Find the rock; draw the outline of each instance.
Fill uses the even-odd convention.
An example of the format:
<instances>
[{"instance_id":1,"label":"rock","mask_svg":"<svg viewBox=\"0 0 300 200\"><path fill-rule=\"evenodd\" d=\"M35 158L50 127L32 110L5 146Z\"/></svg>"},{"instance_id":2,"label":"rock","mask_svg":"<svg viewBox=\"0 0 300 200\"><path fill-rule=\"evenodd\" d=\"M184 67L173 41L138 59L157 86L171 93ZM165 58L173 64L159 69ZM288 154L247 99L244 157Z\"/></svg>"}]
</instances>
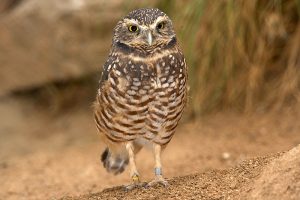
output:
<instances>
[{"instance_id":1,"label":"rock","mask_svg":"<svg viewBox=\"0 0 300 200\"><path fill-rule=\"evenodd\" d=\"M12 91L21 90L28 88L36 87L49 82L65 80L76 78L93 73L98 73L107 55L112 35L113 29L118 19L122 16L126 10L122 8L122 1L118 0L109 1L101 0L35 0L3 0L0 4L0 25L1 29L0 34L0 61L1 65L0 78L0 96L6 95Z\"/></svg>"},{"instance_id":2,"label":"rock","mask_svg":"<svg viewBox=\"0 0 300 200\"><path fill-rule=\"evenodd\" d=\"M229 152L223 152L221 157L222 157L223 160L227 160L230 159L231 155Z\"/></svg>"}]
</instances>

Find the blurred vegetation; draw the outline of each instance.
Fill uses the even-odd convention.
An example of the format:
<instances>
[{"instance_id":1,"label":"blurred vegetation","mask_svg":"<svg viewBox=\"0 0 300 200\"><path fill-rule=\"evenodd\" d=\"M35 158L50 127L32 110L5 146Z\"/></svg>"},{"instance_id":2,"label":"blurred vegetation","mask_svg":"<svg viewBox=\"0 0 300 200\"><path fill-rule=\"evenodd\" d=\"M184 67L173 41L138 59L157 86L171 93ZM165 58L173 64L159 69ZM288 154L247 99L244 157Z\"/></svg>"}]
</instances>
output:
<instances>
[{"instance_id":1,"label":"blurred vegetation","mask_svg":"<svg viewBox=\"0 0 300 200\"><path fill-rule=\"evenodd\" d=\"M300 0L181 0L175 1L167 0L148 2L127 0L122 3L124 14L133 9L140 7L157 7L164 11L172 18L179 40L186 57L189 69L190 96L187 110L190 116L197 116L205 113L229 109L241 112L265 111L282 108L287 105L292 105L300 101L300 13ZM46 93L58 101L52 101L54 105L64 99L71 99L72 95L60 98L60 94L64 87L55 84L47 87ZM99 74L86 77L81 81L75 83L75 92L80 82L86 83L86 80L92 80L92 85L84 84L91 93L84 94L82 98L95 95ZM77 92L72 93L78 98Z\"/></svg>"},{"instance_id":2,"label":"blurred vegetation","mask_svg":"<svg viewBox=\"0 0 300 200\"><path fill-rule=\"evenodd\" d=\"M246 112L276 109L299 102L300 98L300 25L299 21L300 11L300 0L253 0L249 1L237 0L197 0L183 1L170 7L171 1L166 0L158 4L173 17L176 24L179 40L183 47L189 68L190 98L188 109L195 116L208 112L219 110L230 109Z\"/></svg>"}]
</instances>

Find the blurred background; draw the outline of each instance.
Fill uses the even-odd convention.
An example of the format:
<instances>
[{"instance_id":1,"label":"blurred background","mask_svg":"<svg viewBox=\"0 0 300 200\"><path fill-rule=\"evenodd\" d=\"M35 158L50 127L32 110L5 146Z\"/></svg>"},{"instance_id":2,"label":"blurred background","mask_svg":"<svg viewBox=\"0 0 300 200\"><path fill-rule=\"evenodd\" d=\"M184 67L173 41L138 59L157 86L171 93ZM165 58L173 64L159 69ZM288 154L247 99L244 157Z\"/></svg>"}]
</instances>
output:
<instances>
[{"instance_id":1,"label":"blurred background","mask_svg":"<svg viewBox=\"0 0 300 200\"><path fill-rule=\"evenodd\" d=\"M288 149L300 142L299 106L300 94L300 0L169 0L155 1L109 0L0 0L0 172L5 175L0 177L0 194L8 198L28 197L43 198L98 191L109 186L126 183L127 174L117 177L106 174L99 161L100 154L104 147L99 138L93 123L91 106L94 100L103 64L109 52L114 27L118 20L135 8L146 7L157 7L169 15L173 21L179 42L184 51L189 69L189 99L185 115L167 154L166 167L170 176L174 176L231 166L248 157L268 154ZM146 179L152 176L152 156L142 163L142 170L146 171ZM184 165L183 160L191 165Z\"/></svg>"}]
</instances>

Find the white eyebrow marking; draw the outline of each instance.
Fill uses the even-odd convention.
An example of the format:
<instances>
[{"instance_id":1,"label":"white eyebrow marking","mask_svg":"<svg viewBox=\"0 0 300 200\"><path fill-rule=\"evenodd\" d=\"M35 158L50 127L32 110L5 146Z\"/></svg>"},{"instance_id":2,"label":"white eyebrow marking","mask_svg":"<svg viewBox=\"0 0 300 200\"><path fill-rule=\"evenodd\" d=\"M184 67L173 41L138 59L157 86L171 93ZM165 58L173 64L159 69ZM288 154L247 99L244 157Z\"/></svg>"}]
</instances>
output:
<instances>
[{"instance_id":1,"label":"white eyebrow marking","mask_svg":"<svg viewBox=\"0 0 300 200\"><path fill-rule=\"evenodd\" d=\"M165 21L168 19L167 16L159 16L154 22L154 23L150 25L150 28L155 29L157 24L160 22Z\"/></svg>"},{"instance_id":2,"label":"white eyebrow marking","mask_svg":"<svg viewBox=\"0 0 300 200\"><path fill-rule=\"evenodd\" d=\"M125 22L127 26L130 25L135 25L139 27L141 29L139 30L144 30L148 29L148 26L144 25L140 25L138 21L134 19L126 19L128 18L124 19L124 23Z\"/></svg>"},{"instance_id":3,"label":"white eyebrow marking","mask_svg":"<svg viewBox=\"0 0 300 200\"><path fill-rule=\"evenodd\" d=\"M144 25L140 25L138 21L134 19L131 19L125 18L124 21L127 25L133 24L139 26L139 28L144 30L149 28L154 29L155 29L157 24L160 22L168 20L168 17L166 16L160 16L153 22L155 23L153 23L149 26Z\"/></svg>"},{"instance_id":4,"label":"white eyebrow marking","mask_svg":"<svg viewBox=\"0 0 300 200\"><path fill-rule=\"evenodd\" d=\"M124 21L126 24L134 24L138 25L138 21L134 19L129 19L125 18Z\"/></svg>"}]
</instances>

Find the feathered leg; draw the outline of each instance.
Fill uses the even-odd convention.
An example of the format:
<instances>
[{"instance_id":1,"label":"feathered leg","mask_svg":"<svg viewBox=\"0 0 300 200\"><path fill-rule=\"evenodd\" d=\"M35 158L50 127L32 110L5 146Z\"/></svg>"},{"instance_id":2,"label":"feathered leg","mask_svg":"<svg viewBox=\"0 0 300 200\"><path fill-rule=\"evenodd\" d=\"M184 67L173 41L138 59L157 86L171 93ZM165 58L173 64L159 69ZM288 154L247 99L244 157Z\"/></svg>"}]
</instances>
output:
<instances>
[{"instance_id":1,"label":"feathered leg","mask_svg":"<svg viewBox=\"0 0 300 200\"><path fill-rule=\"evenodd\" d=\"M137 187L141 187L145 185L145 183L141 183L140 181L140 177L138 172L137 169L135 161L135 153L139 151L139 149L134 149L135 147L132 142L128 142L126 145L126 148L128 152L129 159L130 175L132 180L132 184L126 186L126 189L129 190L130 190ZM141 147L136 147L139 148Z\"/></svg>"},{"instance_id":2,"label":"feathered leg","mask_svg":"<svg viewBox=\"0 0 300 200\"><path fill-rule=\"evenodd\" d=\"M150 187L157 184L160 184L164 186L168 186L168 182L163 178L162 173L161 155L162 151L162 146L158 144L153 144L153 149L155 161L155 166L154 170L155 174L155 179L148 183L147 186Z\"/></svg>"}]
</instances>

